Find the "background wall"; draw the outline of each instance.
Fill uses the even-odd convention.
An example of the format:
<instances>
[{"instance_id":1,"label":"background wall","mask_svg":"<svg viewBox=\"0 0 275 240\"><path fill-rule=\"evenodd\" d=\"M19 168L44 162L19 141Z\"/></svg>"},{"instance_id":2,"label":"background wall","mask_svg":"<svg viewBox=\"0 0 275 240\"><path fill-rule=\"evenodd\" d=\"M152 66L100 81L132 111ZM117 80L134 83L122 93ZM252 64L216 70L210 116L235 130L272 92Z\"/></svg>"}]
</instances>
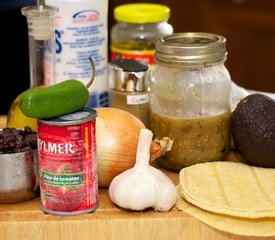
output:
<instances>
[{"instance_id":1,"label":"background wall","mask_svg":"<svg viewBox=\"0 0 275 240\"><path fill-rule=\"evenodd\" d=\"M0 44L1 47L0 64L1 73L0 78L1 87L0 90L0 114L7 114L9 107L16 96L29 87L29 74L28 43L27 24L24 16L22 16L19 8L14 6L14 7L9 8L8 7L0 10L0 27L1 31Z\"/></svg>"},{"instance_id":2,"label":"background wall","mask_svg":"<svg viewBox=\"0 0 275 240\"><path fill-rule=\"evenodd\" d=\"M139 1L135 0L109 0L109 30L115 23L113 16L113 10L116 6L127 3L136 2L148 2L165 4L171 8L171 17L169 21L173 26L175 32L199 31L216 33L225 36L227 39L228 58L226 64L231 74L232 79L239 85L246 88L262 91L275 92L275 17L275 1L267 0L161 0ZM13 0L3 0L13 6L7 6L1 2L0 23L2 35L0 39L0 45L2 48L0 61L2 73L1 75L0 114L6 114L10 105L15 97L24 90L29 87L29 76L27 30L26 19L21 14L20 8L35 2L34 0L25 1ZM4 48L8 53L3 52ZM8 85L4 88L4 84Z\"/></svg>"}]
</instances>

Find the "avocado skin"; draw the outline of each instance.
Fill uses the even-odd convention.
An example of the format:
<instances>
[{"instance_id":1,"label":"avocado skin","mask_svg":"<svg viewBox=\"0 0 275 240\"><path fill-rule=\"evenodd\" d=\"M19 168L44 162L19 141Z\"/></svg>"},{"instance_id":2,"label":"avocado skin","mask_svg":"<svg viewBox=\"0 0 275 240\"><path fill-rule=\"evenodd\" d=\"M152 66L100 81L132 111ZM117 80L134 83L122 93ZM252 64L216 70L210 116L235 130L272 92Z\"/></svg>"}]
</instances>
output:
<instances>
[{"instance_id":1,"label":"avocado skin","mask_svg":"<svg viewBox=\"0 0 275 240\"><path fill-rule=\"evenodd\" d=\"M275 101L271 98L263 94L257 94L259 93L249 95L240 101L231 115L231 128L234 144L238 152L246 159L249 164L256 166L268 168L275 168Z\"/></svg>"}]
</instances>

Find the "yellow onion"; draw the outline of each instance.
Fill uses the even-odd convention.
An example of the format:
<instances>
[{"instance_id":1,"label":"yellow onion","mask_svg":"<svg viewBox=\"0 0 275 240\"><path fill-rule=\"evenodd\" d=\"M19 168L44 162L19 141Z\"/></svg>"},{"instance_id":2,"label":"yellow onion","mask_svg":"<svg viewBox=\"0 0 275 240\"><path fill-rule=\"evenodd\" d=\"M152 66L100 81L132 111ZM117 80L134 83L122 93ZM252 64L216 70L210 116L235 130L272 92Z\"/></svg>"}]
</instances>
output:
<instances>
[{"instance_id":1,"label":"yellow onion","mask_svg":"<svg viewBox=\"0 0 275 240\"><path fill-rule=\"evenodd\" d=\"M107 107L105 108L94 108L97 112L96 125L97 165L99 187L108 187L114 177L126 170L133 167L136 161L136 155L138 140L141 128L146 128L144 124L136 117L132 114L123 110ZM171 149L172 141L168 138L164 138L160 140L156 138L151 144L150 153L150 162L161 156Z\"/></svg>"}]
</instances>

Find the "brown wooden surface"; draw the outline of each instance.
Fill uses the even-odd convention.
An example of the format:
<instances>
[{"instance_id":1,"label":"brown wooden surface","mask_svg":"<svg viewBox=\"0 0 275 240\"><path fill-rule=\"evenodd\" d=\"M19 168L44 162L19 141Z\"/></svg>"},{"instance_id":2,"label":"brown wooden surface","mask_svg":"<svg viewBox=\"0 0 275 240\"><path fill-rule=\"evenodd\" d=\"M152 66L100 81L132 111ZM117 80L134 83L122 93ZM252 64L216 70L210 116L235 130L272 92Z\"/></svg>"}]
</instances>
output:
<instances>
[{"instance_id":1,"label":"brown wooden surface","mask_svg":"<svg viewBox=\"0 0 275 240\"><path fill-rule=\"evenodd\" d=\"M153 210L141 212L136 212L126 211L119 208L112 204L109 198L107 189L99 189L99 206L94 212L78 216L56 216L43 213L39 206L41 202L39 198L24 203L16 204L0 205L0 239L11 240L23 239L34 240L49 240L62 239L71 240L80 239L84 240L97 239L140 240L146 239L167 240L178 240L182 239L191 240L226 240L231 239L236 240L275 239L275 238L261 238L240 236L220 231L208 226L194 218L183 212L179 211L175 208L168 212L154 212ZM178 181L178 174L165 171L176 184ZM229 157L236 159L234 154Z\"/></svg>"},{"instance_id":2,"label":"brown wooden surface","mask_svg":"<svg viewBox=\"0 0 275 240\"><path fill-rule=\"evenodd\" d=\"M253 240L264 239L275 240L275 237L264 238L239 236L217 230L203 223L191 216L174 208L168 212L155 212L152 210L141 212L133 212L120 209L111 202L108 195L108 189L99 189L99 206L94 212L78 216L57 216L45 214L40 208L40 197L23 203L15 204L0 204L0 240L58 240L60 239L73 240L79 239L84 240L147 240L207 240ZM177 185L179 174L163 170ZM228 155L228 159L233 161L239 161L239 156L232 152ZM6 122L5 116L0 116L0 127L3 128Z\"/></svg>"}]
</instances>

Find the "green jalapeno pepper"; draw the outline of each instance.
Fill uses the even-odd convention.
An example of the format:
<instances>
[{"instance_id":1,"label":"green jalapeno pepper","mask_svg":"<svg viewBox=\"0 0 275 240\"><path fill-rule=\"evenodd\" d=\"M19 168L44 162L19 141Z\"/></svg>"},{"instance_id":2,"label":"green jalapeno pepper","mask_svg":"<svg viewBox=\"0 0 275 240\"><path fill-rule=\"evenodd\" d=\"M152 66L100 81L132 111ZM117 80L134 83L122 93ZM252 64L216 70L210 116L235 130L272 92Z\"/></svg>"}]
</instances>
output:
<instances>
[{"instance_id":1,"label":"green jalapeno pepper","mask_svg":"<svg viewBox=\"0 0 275 240\"><path fill-rule=\"evenodd\" d=\"M79 110L84 107L87 103L89 99L89 92L86 86L79 80L70 79L54 85L43 88L35 88L29 89L22 93L19 100L19 107L24 114L29 117L36 118L50 118L59 116L73 112Z\"/></svg>"}]
</instances>

